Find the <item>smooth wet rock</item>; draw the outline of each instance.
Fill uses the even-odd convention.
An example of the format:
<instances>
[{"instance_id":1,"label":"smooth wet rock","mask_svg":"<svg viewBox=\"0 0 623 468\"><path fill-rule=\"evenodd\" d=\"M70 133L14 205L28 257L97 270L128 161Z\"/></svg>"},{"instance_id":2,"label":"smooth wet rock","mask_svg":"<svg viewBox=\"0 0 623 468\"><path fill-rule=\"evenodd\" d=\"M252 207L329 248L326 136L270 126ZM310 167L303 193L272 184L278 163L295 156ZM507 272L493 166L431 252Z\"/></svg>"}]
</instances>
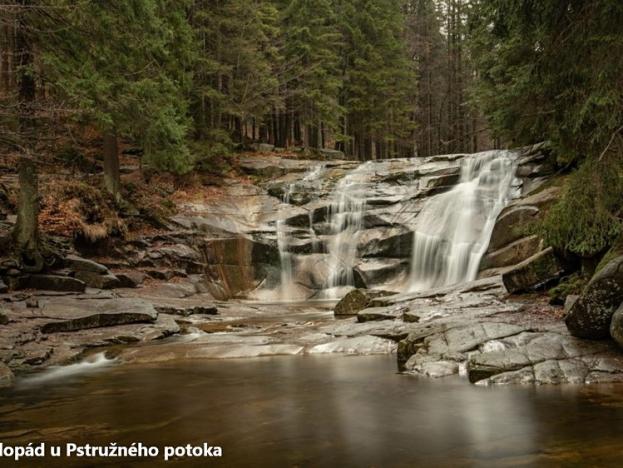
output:
<instances>
[{"instance_id":1,"label":"smooth wet rock","mask_svg":"<svg viewBox=\"0 0 623 468\"><path fill-rule=\"evenodd\" d=\"M96 262L74 255L68 255L65 259L65 263L72 269L77 272L89 272L103 275L108 273L108 268L105 266Z\"/></svg>"},{"instance_id":2,"label":"smooth wet rock","mask_svg":"<svg viewBox=\"0 0 623 468\"><path fill-rule=\"evenodd\" d=\"M359 263L353 270L355 281L355 286L362 288L370 288L387 283L408 272L408 263L400 259L366 259Z\"/></svg>"},{"instance_id":3,"label":"smooth wet rock","mask_svg":"<svg viewBox=\"0 0 623 468\"><path fill-rule=\"evenodd\" d=\"M559 278L563 270L552 248L548 248L527 259L502 275L504 285L509 293L513 294L537 289Z\"/></svg>"},{"instance_id":4,"label":"smooth wet rock","mask_svg":"<svg viewBox=\"0 0 623 468\"><path fill-rule=\"evenodd\" d=\"M516 265L537 254L542 248L542 241L537 235L520 239L498 250L490 252L483 257L480 267L481 270L506 267Z\"/></svg>"},{"instance_id":5,"label":"smooth wet rock","mask_svg":"<svg viewBox=\"0 0 623 468\"><path fill-rule=\"evenodd\" d=\"M497 220L491 236L488 252L491 252L499 249L525 236L525 231L526 225L535 220L540 213L539 207L527 205L528 206L517 206L508 208L501 213Z\"/></svg>"},{"instance_id":6,"label":"smooth wet rock","mask_svg":"<svg viewBox=\"0 0 623 468\"><path fill-rule=\"evenodd\" d=\"M355 355L389 354L395 351L397 345L394 341L387 339L371 336L360 336L349 338L340 338L334 341L328 343L316 345L309 350L309 354L327 354L334 353Z\"/></svg>"},{"instance_id":7,"label":"smooth wet rock","mask_svg":"<svg viewBox=\"0 0 623 468\"><path fill-rule=\"evenodd\" d=\"M363 231L360 235L358 249L360 257L410 258L413 246L413 232L398 228L381 228L383 227Z\"/></svg>"},{"instance_id":8,"label":"smooth wet rock","mask_svg":"<svg viewBox=\"0 0 623 468\"><path fill-rule=\"evenodd\" d=\"M51 333L70 332L94 328L106 327L138 323L150 323L156 321L158 313L152 305L146 301L135 299L114 299L110 300L97 300L85 301L60 300L44 304L42 314L51 321L41 326L42 333Z\"/></svg>"},{"instance_id":9,"label":"smooth wet rock","mask_svg":"<svg viewBox=\"0 0 623 468\"><path fill-rule=\"evenodd\" d=\"M20 280L20 287L23 289L35 289L52 291L73 292L84 292L86 288L86 284L80 280L75 278L64 276L56 275L34 274Z\"/></svg>"},{"instance_id":10,"label":"smooth wet rock","mask_svg":"<svg viewBox=\"0 0 623 468\"><path fill-rule=\"evenodd\" d=\"M594 275L578 299L573 305L565 318L565 322L569 331L573 335L581 338L596 339L604 339L609 337L613 315L623 301L623 255L608 263L604 268Z\"/></svg>"},{"instance_id":11,"label":"smooth wet rock","mask_svg":"<svg viewBox=\"0 0 623 468\"><path fill-rule=\"evenodd\" d=\"M8 292L8 287L2 279L0 277L0 294L4 294L4 293Z\"/></svg>"},{"instance_id":12,"label":"smooth wet rock","mask_svg":"<svg viewBox=\"0 0 623 468\"><path fill-rule=\"evenodd\" d=\"M329 256L321 254L310 254L312 255L298 256L294 259L294 282L312 290L318 290L323 289L328 284L331 273L331 266Z\"/></svg>"},{"instance_id":13,"label":"smooth wet rock","mask_svg":"<svg viewBox=\"0 0 623 468\"><path fill-rule=\"evenodd\" d=\"M77 271L75 277L80 280L84 282L89 287L100 289L112 289L120 287L120 282L118 278L114 275L110 273L102 274L90 271Z\"/></svg>"},{"instance_id":14,"label":"smooth wet rock","mask_svg":"<svg viewBox=\"0 0 623 468\"><path fill-rule=\"evenodd\" d=\"M374 298L387 296L395 294L394 292L371 290L355 289L342 298L335 307L334 312L335 316L348 316L357 315L358 312L366 308Z\"/></svg>"}]
</instances>

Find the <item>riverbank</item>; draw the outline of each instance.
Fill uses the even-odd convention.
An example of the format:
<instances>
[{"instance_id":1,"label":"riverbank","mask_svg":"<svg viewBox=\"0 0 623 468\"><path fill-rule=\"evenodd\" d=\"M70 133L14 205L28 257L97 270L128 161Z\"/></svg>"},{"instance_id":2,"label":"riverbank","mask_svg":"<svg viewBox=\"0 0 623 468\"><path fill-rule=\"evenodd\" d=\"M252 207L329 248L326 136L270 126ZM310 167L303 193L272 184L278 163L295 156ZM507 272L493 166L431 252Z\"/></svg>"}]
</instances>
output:
<instances>
[{"instance_id":1,"label":"riverbank","mask_svg":"<svg viewBox=\"0 0 623 468\"><path fill-rule=\"evenodd\" d=\"M102 350L124 363L163 362L178 359L207 359L316 354L397 354L400 371L438 378L459 373L478 383L587 383L620 381L623 363L613 342L581 340L571 337L563 325L563 305L551 305L542 291L568 273L567 268L531 229L556 199L560 189L543 144L519 150L378 161L360 164L350 161L300 159L273 154L241 156L236 174L207 187L173 193L174 209L157 231L135 231L124 237L109 236L92 242L55 238L63 253L43 274L24 271L11 259L0 261L0 273L5 285L1 296L3 324L0 339L3 385L11 385L15 375L78 361ZM467 207L482 223L470 221L469 238L454 237L463 225L440 226L453 232L423 232L420 218L464 198L470 198ZM410 263L426 264L431 278L444 283L450 270L466 278L478 273L479 280L449 287L428 286L425 292L412 292L414 281ZM355 288L376 296L338 320L333 317L334 304ZM433 236L432 249L415 242ZM10 218L1 223L9 237ZM454 243L448 251L447 236ZM462 265L465 254L471 261Z\"/></svg>"}]
</instances>

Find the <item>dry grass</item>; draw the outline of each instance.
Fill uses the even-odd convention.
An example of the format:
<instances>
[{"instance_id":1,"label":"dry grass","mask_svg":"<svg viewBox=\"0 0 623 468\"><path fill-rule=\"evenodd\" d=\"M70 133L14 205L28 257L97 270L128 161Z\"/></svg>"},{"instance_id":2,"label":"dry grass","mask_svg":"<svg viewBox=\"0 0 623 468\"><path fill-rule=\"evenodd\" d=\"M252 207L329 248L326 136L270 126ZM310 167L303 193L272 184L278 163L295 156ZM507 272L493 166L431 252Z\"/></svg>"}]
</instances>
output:
<instances>
[{"instance_id":1,"label":"dry grass","mask_svg":"<svg viewBox=\"0 0 623 468\"><path fill-rule=\"evenodd\" d=\"M43 189L44 194L39 220L41 228L45 233L74 238L82 237L92 242L114 235L124 235L127 231L125 223L118 215L114 207L114 202L95 185L80 181L64 180L49 180Z\"/></svg>"}]
</instances>

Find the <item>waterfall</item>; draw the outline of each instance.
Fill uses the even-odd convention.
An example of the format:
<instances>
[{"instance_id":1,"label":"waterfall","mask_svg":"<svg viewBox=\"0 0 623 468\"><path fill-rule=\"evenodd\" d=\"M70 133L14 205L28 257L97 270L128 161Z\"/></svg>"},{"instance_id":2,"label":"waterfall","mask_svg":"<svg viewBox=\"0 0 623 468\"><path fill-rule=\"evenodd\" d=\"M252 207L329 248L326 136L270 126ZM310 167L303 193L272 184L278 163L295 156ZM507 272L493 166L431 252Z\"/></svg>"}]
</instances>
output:
<instances>
[{"instance_id":1,"label":"waterfall","mask_svg":"<svg viewBox=\"0 0 623 468\"><path fill-rule=\"evenodd\" d=\"M281 301L287 301L291 299L294 282L294 278L293 254L288 251L288 245L289 233L285 219L280 219L276 222L277 242L281 268L279 293ZM284 192L282 202L286 205L290 204L292 196L298 188L302 187L318 179L325 167L324 164L319 164L309 169L304 175L303 178L290 184ZM312 226L312 214L310 213L310 223L309 233L310 237L314 243L316 238Z\"/></svg>"},{"instance_id":2,"label":"waterfall","mask_svg":"<svg viewBox=\"0 0 623 468\"><path fill-rule=\"evenodd\" d=\"M359 233L364 229L364 214L366 207L366 196L369 188L366 183L370 166L373 162L369 161L359 166L341 179L334 190L334 200L330 207L329 215L330 231L333 236L328 245L329 261L329 269L328 288L335 288L341 286L354 286L353 268L357 258L357 242Z\"/></svg>"},{"instance_id":3,"label":"waterfall","mask_svg":"<svg viewBox=\"0 0 623 468\"><path fill-rule=\"evenodd\" d=\"M476 279L481 259L487 249L496 220L499 214L513 196L512 189L515 169L514 154L508 151L496 150L468 156L462 161L459 183L449 191L434 197L428 201L416 220L416 228L414 234L411 270L409 287L412 292L469 281Z\"/></svg>"}]
</instances>

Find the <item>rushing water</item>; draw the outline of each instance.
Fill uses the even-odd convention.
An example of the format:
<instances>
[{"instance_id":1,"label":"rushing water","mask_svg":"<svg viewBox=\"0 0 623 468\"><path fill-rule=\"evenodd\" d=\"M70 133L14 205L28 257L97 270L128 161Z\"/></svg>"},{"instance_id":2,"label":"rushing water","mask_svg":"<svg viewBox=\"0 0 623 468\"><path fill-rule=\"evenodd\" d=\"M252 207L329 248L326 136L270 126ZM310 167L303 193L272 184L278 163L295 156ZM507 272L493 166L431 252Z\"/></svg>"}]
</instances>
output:
<instances>
[{"instance_id":1,"label":"rushing water","mask_svg":"<svg viewBox=\"0 0 623 468\"><path fill-rule=\"evenodd\" d=\"M468 156L461 162L460 182L449 191L431 198L427 203L417 219L417 227L414 233L410 286L412 292L474 280L477 275L481 260L488 247L497 216L513 196L513 183L515 169L514 156L512 152L501 150L495 150Z\"/></svg>"},{"instance_id":2,"label":"rushing water","mask_svg":"<svg viewBox=\"0 0 623 468\"><path fill-rule=\"evenodd\" d=\"M620 386L585 386L484 388L470 385L458 378L430 381L395 374L395 357L314 357L310 356L162 364L151 367L122 366L79 377L57 380L0 393L0 441L12 445L43 441L50 443L130 444L136 442L159 446L209 443L223 447L223 459L190 459L168 462L173 466L222 466L245 467L305 466L382 467L445 466L620 466L623 401ZM130 466L130 460L74 459L48 459L46 466ZM161 466L152 459L132 460L131 466Z\"/></svg>"},{"instance_id":3,"label":"rushing water","mask_svg":"<svg viewBox=\"0 0 623 468\"><path fill-rule=\"evenodd\" d=\"M279 219L276 224L278 251L279 251L281 271L280 284L280 299L283 301L288 301L293 299L294 282L293 277L294 270L293 259L293 254L288 250L289 242L289 234L285 219ZM318 179L324 170L324 164L318 164L308 170L301 180L296 181L288 185L282 200L285 205L289 205L293 194L299 188L304 188L312 182ZM312 227L312 213L310 213L310 223L309 235L312 240L316 237Z\"/></svg>"},{"instance_id":4,"label":"rushing water","mask_svg":"<svg viewBox=\"0 0 623 468\"><path fill-rule=\"evenodd\" d=\"M368 188L365 182L369 174L369 168L373 161L369 161L362 164L341 179L334 190L334 201L330 208L329 219L333 236L328 246L329 256L329 271L328 288L335 288L342 286L354 286L353 268L357 258L357 242L359 234L364 229L364 216L366 208L366 199Z\"/></svg>"}]
</instances>

